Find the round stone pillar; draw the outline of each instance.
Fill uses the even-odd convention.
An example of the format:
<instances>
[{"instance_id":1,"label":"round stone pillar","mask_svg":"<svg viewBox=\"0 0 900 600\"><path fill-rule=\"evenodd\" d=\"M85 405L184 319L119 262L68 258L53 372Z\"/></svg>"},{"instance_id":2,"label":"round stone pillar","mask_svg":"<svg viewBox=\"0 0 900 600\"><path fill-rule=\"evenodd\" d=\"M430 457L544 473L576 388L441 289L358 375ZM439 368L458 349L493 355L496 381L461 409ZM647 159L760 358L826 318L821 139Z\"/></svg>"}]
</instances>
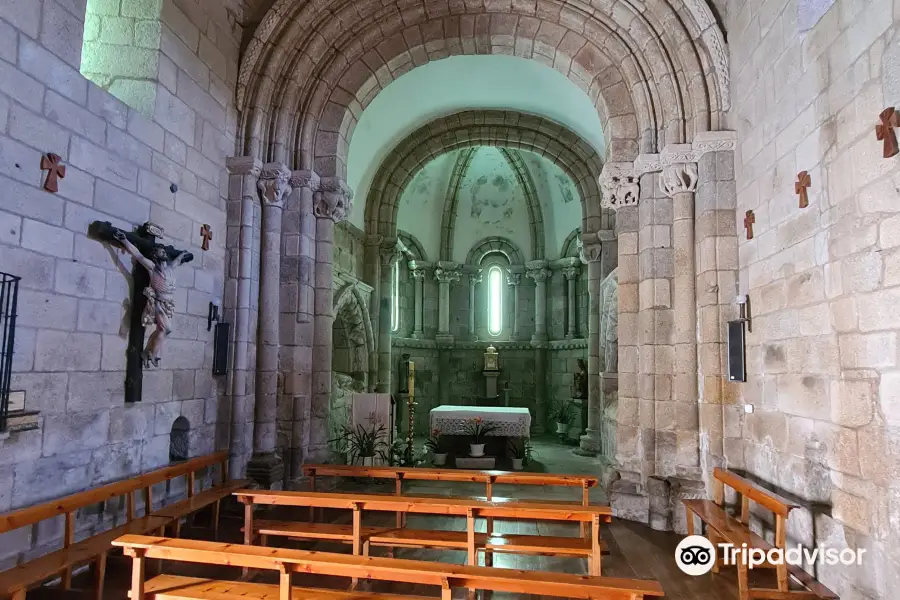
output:
<instances>
[{"instance_id":1,"label":"round stone pillar","mask_svg":"<svg viewBox=\"0 0 900 600\"><path fill-rule=\"evenodd\" d=\"M534 280L536 285L535 294L535 327L532 342L546 342L548 338L546 322L546 310L547 298L546 283L551 274L546 261L531 261L526 264L526 273L528 277Z\"/></svg>"},{"instance_id":2,"label":"round stone pillar","mask_svg":"<svg viewBox=\"0 0 900 600\"><path fill-rule=\"evenodd\" d=\"M588 395L587 424L585 434L581 436L579 453L585 455L595 455L601 452L601 424L602 396L600 376L601 368L600 328L601 297L600 286L602 279L601 264L602 248L596 233L582 235L583 247L583 259L588 265L588 290L589 296L588 319Z\"/></svg>"},{"instance_id":3,"label":"round stone pillar","mask_svg":"<svg viewBox=\"0 0 900 600\"><path fill-rule=\"evenodd\" d=\"M424 288L425 270L417 265L415 261L410 261L409 264L410 273L414 281L414 329L412 335L413 338L420 339L424 338L423 324L424 300Z\"/></svg>"}]
</instances>

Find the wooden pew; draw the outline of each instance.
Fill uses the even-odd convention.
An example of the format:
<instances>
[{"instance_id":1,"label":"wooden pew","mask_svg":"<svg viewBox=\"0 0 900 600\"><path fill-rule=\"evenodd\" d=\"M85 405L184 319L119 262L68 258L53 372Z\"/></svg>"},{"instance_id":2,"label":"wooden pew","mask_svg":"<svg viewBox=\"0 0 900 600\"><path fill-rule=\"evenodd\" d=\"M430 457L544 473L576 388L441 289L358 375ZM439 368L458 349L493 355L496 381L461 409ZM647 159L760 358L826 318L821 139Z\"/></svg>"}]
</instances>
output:
<instances>
[{"instance_id":1,"label":"wooden pew","mask_svg":"<svg viewBox=\"0 0 900 600\"><path fill-rule=\"evenodd\" d=\"M0 534L29 526L48 519L64 516L65 526L62 548L31 560L0 573L0 598L11 597L17 600L24 599L27 589L62 575L61 586L70 590L73 569L83 564L93 563L95 575L95 597L102 599L107 554L114 539L126 534L163 533L166 526L174 524L177 533L179 519L208 506L213 505L214 530L218 522L218 505L221 499L230 495L236 489L247 485L246 481L227 481L227 452L219 452L162 468L154 471L65 497L0 515ZM81 508L102 503L119 497L125 497L125 523L76 543L76 512ZM153 485L183 476L187 482L187 499L156 511L152 511L153 497ZM207 490L196 493L196 471L217 464L221 465L222 473L220 483ZM135 495L138 491L143 497L144 509L141 517L136 514Z\"/></svg>"},{"instance_id":2,"label":"wooden pew","mask_svg":"<svg viewBox=\"0 0 900 600\"><path fill-rule=\"evenodd\" d=\"M467 498L328 493L318 492L280 492L264 490L240 490L234 493L245 506L244 538L246 544L252 544L257 533L264 545L268 536L339 541L352 544L354 555L367 554L370 546L435 548L463 550L467 552L467 565L477 565L477 552L485 552L485 564L490 566L490 552L504 552L522 554L576 556L586 558L590 575L601 575L601 553L606 549L599 534L599 523L611 519L611 508L604 506L583 506L576 504L545 503L496 498L491 501ZM476 534L474 525L478 517L587 523L591 526L591 538L524 535ZM462 517L466 518L466 532L362 527L362 514L367 511L376 511ZM254 522L253 505L271 505L352 510L352 525L265 520Z\"/></svg>"},{"instance_id":3,"label":"wooden pew","mask_svg":"<svg viewBox=\"0 0 900 600\"><path fill-rule=\"evenodd\" d=\"M766 552L775 547L785 551L786 537L786 523L791 511L798 506L758 486L752 482L731 472L717 468L714 471L714 500L683 500L686 510L688 535L694 535L694 516L699 517L702 523L706 523L707 537L715 547L718 543L729 543L740 549L743 543L749 548L760 549ZM839 599L836 594L820 583L800 567L783 563L779 565L763 564L764 568L776 568L778 590L766 588L750 588L748 581L748 567L738 560L737 570L739 600L754 598L785 600ZM776 524L774 546L749 529L750 505L751 500L774 514ZM729 515L724 506L725 486L735 490L741 496L741 509L739 519ZM789 577L796 579L806 590L794 591L789 590ZM721 561L717 558L712 572L719 573Z\"/></svg>"},{"instance_id":4,"label":"wooden pew","mask_svg":"<svg viewBox=\"0 0 900 600\"><path fill-rule=\"evenodd\" d=\"M132 588L130 594L131 600L158 599L222 600L227 597L247 596L259 600L341 599L352 600L423 600L419 597L389 593L374 594L293 588L291 578L292 573L372 579L410 584L432 585L440 588L442 600L451 599L452 588L462 588L598 600L637 600L664 595L657 582L506 569L499 569L386 558L380 558L176 539L128 535L115 541L133 560ZM280 575L279 586L239 582L225 582L162 575L145 583L144 564L149 558L277 571Z\"/></svg>"},{"instance_id":5,"label":"wooden pew","mask_svg":"<svg viewBox=\"0 0 900 600\"><path fill-rule=\"evenodd\" d=\"M535 473L493 470L474 470L378 466L370 467L347 465L312 464L303 466L303 474L309 478L311 491L316 491L316 476L347 477L362 477L378 479L387 479L395 481L395 495L403 495L402 485L403 481L442 481L483 483L485 487L485 498L489 500L493 498L493 486L505 484L566 487L575 487L581 489L581 501L583 506L589 506L588 490L598 484L598 478L593 476L569 474ZM581 527L582 538L587 536L587 524L583 523ZM403 526L402 518L398 512L397 528ZM492 523L488 520L488 531L492 532ZM315 520L311 515L310 520Z\"/></svg>"}]
</instances>

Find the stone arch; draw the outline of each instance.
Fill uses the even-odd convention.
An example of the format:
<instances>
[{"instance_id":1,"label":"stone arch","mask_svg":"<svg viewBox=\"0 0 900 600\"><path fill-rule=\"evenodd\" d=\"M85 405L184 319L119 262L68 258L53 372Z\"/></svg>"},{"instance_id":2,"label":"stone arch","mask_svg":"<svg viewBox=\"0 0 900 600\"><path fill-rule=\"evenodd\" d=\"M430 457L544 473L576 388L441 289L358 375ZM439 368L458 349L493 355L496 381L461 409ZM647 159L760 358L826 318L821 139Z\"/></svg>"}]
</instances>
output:
<instances>
[{"instance_id":1,"label":"stone arch","mask_svg":"<svg viewBox=\"0 0 900 600\"><path fill-rule=\"evenodd\" d=\"M511 265L524 265L525 261L524 256L518 247L511 241L506 238L497 236L483 239L472 247L468 252L465 265L479 266L486 255L496 253L503 254Z\"/></svg>"},{"instance_id":2,"label":"stone arch","mask_svg":"<svg viewBox=\"0 0 900 600\"><path fill-rule=\"evenodd\" d=\"M591 97L601 117L610 161L630 161L639 153L657 152L664 144L690 142L696 133L719 128L728 104L729 69L723 34L706 0L661 0L648 5L632 0L586 5L569 0L536 0L532 2L454 2L451 15L448 3L359 2L344 0L299 3L294 0L279 0L263 19L245 53L238 79L237 102L241 115L239 142L244 154L315 170L324 177L345 177L347 147L358 117L379 91L413 67L448 56L466 54L509 54L537 61L559 70Z\"/></svg>"},{"instance_id":3,"label":"stone arch","mask_svg":"<svg viewBox=\"0 0 900 600\"><path fill-rule=\"evenodd\" d=\"M601 194L597 178L602 170L603 163L595 150L564 126L537 116L508 111L478 110L453 114L430 123L411 134L400 143L383 162L370 189L365 208L366 231L390 237L395 235L397 214L401 194L417 172L435 157L454 150L483 146L524 149L545 157L554 163L572 179L582 200L582 228L589 231L614 228L614 213L600 206Z\"/></svg>"},{"instance_id":4,"label":"stone arch","mask_svg":"<svg viewBox=\"0 0 900 600\"><path fill-rule=\"evenodd\" d=\"M576 228L565 239L561 247L559 258L574 257L579 257L580 251L579 245L581 232L580 228Z\"/></svg>"},{"instance_id":5,"label":"stone arch","mask_svg":"<svg viewBox=\"0 0 900 600\"><path fill-rule=\"evenodd\" d=\"M419 240L409 232L398 230L397 232L397 236L405 250L405 254L411 259L424 261L428 260L427 254Z\"/></svg>"}]
</instances>

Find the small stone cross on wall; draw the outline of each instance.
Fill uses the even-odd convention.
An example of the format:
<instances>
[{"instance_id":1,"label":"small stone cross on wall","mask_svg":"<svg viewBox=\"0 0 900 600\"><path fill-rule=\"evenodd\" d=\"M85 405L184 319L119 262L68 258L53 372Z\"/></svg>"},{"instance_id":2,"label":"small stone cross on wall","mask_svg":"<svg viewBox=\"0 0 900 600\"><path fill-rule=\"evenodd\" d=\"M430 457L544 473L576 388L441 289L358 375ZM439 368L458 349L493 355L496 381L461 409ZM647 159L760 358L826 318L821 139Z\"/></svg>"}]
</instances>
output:
<instances>
[{"instance_id":1,"label":"small stone cross on wall","mask_svg":"<svg viewBox=\"0 0 900 600\"><path fill-rule=\"evenodd\" d=\"M204 224L201 228L202 243L201 247L203 251L209 251L209 243L213 238L213 233L209 224Z\"/></svg>"},{"instance_id":2,"label":"small stone cross on wall","mask_svg":"<svg viewBox=\"0 0 900 600\"><path fill-rule=\"evenodd\" d=\"M58 180L64 178L66 173L66 167L60 164L61 160L60 156L53 153L49 153L41 158L41 170L46 170L48 173L43 187L47 191L53 193L57 193L59 188L58 185Z\"/></svg>"},{"instance_id":3,"label":"small stone cross on wall","mask_svg":"<svg viewBox=\"0 0 900 600\"><path fill-rule=\"evenodd\" d=\"M807 171L803 171L798 174L798 180L795 184L795 192L799 197L799 208L807 208L809 203L807 190L811 185L811 177Z\"/></svg>"},{"instance_id":4,"label":"small stone cross on wall","mask_svg":"<svg viewBox=\"0 0 900 600\"><path fill-rule=\"evenodd\" d=\"M753 239L754 235L753 230L753 225L755 222L755 216L753 210L748 210L745 215L744 224L746 231L746 239L748 240Z\"/></svg>"},{"instance_id":5,"label":"small stone cross on wall","mask_svg":"<svg viewBox=\"0 0 900 600\"><path fill-rule=\"evenodd\" d=\"M898 154L900 150L894 129L900 126L900 114L897 113L894 107L890 107L883 110L879 116L881 122L876 127L876 134L877 140L884 142L883 154L884 158L890 158Z\"/></svg>"}]
</instances>

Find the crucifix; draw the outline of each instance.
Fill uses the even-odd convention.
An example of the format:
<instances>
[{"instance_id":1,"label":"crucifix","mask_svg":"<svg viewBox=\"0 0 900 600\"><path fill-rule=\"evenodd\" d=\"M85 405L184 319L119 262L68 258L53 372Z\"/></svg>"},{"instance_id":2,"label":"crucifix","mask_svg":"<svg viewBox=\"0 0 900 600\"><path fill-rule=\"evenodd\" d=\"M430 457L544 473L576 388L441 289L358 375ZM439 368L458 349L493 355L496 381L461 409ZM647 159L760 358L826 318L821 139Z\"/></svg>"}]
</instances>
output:
<instances>
[{"instance_id":1,"label":"crucifix","mask_svg":"<svg viewBox=\"0 0 900 600\"><path fill-rule=\"evenodd\" d=\"M53 153L48 153L41 158L41 170L48 171L46 179L43 187L47 191L53 193L58 193L58 180L65 178L66 171L66 167L60 164L61 160L60 156Z\"/></svg>"},{"instance_id":2,"label":"crucifix","mask_svg":"<svg viewBox=\"0 0 900 600\"><path fill-rule=\"evenodd\" d=\"M807 190L811 185L811 177L807 171L801 171L798 175L798 180L795 184L795 192L799 197L799 207L804 208L808 207L808 195Z\"/></svg>"},{"instance_id":3,"label":"crucifix","mask_svg":"<svg viewBox=\"0 0 900 600\"><path fill-rule=\"evenodd\" d=\"M745 216L744 222L744 226L746 230L746 239L748 240L753 239L754 235L753 230L753 225L755 222L755 216L753 210L747 210Z\"/></svg>"},{"instance_id":4,"label":"crucifix","mask_svg":"<svg viewBox=\"0 0 900 600\"><path fill-rule=\"evenodd\" d=\"M883 110L879 116L881 122L876 127L876 134L877 140L884 142L883 153L883 158L891 158L899 153L898 143L894 129L900 126L900 114L897 113L894 107L890 107Z\"/></svg>"},{"instance_id":5,"label":"crucifix","mask_svg":"<svg viewBox=\"0 0 900 600\"><path fill-rule=\"evenodd\" d=\"M135 265L132 272L133 288L127 357L125 389L125 402L134 402L142 400L142 376L144 368L159 366L163 345L171 330L171 322L174 316L174 296L175 290L174 271L176 267L193 260L192 253L157 243L157 239L163 236L163 230L149 221L132 232L127 232L113 226L108 222L94 221L89 228L89 235L96 239L113 244L126 251L134 257ZM145 327L156 327L144 347Z\"/></svg>"},{"instance_id":6,"label":"crucifix","mask_svg":"<svg viewBox=\"0 0 900 600\"><path fill-rule=\"evenodd\" d=\"M208 224L203 224L201 228L202 243L201 247L203 251L209 251L209 243L213 238L213 234L211 228Z\"/></svg>"}]
</instances>

